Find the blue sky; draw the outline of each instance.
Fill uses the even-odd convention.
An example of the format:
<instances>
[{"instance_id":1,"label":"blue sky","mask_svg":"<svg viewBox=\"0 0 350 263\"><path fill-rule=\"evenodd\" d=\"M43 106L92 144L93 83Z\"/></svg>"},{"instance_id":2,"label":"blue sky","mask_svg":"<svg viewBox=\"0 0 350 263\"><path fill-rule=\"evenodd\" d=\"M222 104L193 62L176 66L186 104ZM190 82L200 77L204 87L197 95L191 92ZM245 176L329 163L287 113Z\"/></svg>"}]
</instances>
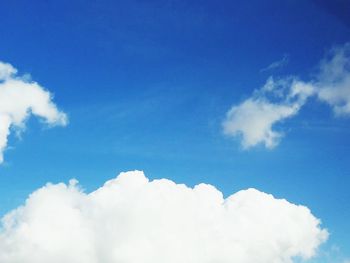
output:
<instances>
[{"instance_id":1,"label":"blue sky","mask_svg":"<svg viewBox=\"0 0 350 263\"><path fill-rule=\"evenodd\" d=\"M0 167L0 215L22 204L29 194L47 182L59 183L75 177L90 192L120 172L137 169L143 170L150 179L166 177L178 183L184 183L190 186L203 182L213 184L226 195L242 189L253 187L294 203L306 205L332 235L322 249L341 262L350 256L350 204L350 140L350 117L335 117L329 105L310 98L296 116L275 125L276 129L284 133L282 140L274 149L267 149L261 145L244 150L237 139L223 134L222 124L229 109L250 97L254 90L261 88L269 77L297 76L308 82L316 72L319 62L330 49L350 41L350 17L345 15L341 0L338 5L322 1L223 1L156 1L39 1L35 3L16 0L1 4L0 29L0 60L13 64L21 74L29 73L33 79L53 93L55 104L69 116L69 125L48 130L35 118L28 119L26 131L18 138L12 134L5 155L5 161ZM314 262L334 262L323 253ZM273 63L284 59L283 66L267 68Z\"/></svg>"}]
</instances>

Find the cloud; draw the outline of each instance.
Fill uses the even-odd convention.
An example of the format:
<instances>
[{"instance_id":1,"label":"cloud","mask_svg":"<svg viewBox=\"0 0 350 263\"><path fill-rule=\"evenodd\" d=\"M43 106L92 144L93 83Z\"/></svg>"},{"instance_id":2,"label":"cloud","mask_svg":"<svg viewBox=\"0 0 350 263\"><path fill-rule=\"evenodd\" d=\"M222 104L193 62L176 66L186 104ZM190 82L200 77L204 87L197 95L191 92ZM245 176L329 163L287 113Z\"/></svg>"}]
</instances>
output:
<instances>
[{"instance_id":1,"label":"cloud","mask_svg":"<svg viewBox=\"0 0 350 263\"><path fill-rule=\"evenodd\" d=\"M242 137L242 145L244 149L246 149L257 144L262 143L268 148L272 148L277 145L279 140L282 135L281 133L272 130L272 125L277 122L294 115L298 112L298 108L294 105L276 104L270 103L264 99L257 98L255 99L248 99L238 106L234 106L227 114L226 120L223 125L225 133L232 136L241 135Z\"/></svg>"},{"instance_id":2,"label":"cloud","mask_svg":"<svg viewBox=\"0 0 350 263\"><path fill-rule=\"evenodd\" d=\"M280 122L297 114L309 96L314 93L314 88L310 85L302 82L294 78L284 79L275 81L271 76L262 88L256 91L252 98L247 99L240 104L231 108L228 112L225 120L223 124L224 133L230 136L240 136L243 148L247 149L261 143L268 148L272 148L276 146L284 133L273 130L275 123Z\"/></svg>"},{"instance_id":3,"label":"cloud","mask_svg":"<svg viewBox=\"0 0 350 263\"><path fill-rule=\"evenodd\" d=\"M320 69L320 73L317 77L317 81L315 84L318 90L318 98L323 101L329 104L332 108L335 114L339 116L341 115L343 116L350 115L350 43L348 43L342 47L337 47L332 49L328 57L327 57L321 61Z\"/></svg>"},{"instance_id":4,"label":"cloud","mask_svg":"<svg viewBox=\"0 0 350 263\"><path fill-rule=\"evenodd\" d=\"M7 146L8 137L13 129L20 131L24 129L26 120L32 115L40 118L49 125L67 125L67 118L66 114L58 110L56 106L52 101L52 95L37 83L29 80L24 77L17 76L17 69L11 65L0 61L0 163L3 163L3 154Z\"/></svg>"},{"instance_id":5,"label":"cloud","mask_svg":"<svg viewBox=\"0 0 350 263\"><path fill-rule=\"evenodd\" d=\"M289 56L285 54L282 58L282 59L279 60L272 63L268 66L260 70L260 72L272 71L273 70L281 68L287 65L289 61Z\"/></svg>"},{"instance_id":6,"label":"cloud","mask_svg":"<svg viewBox=\"0 0 350 263\"><path fill-rule=\"evenodd\" d=\"M283 132L275 130L275 125L298 114L300 110L310 97L316 97L319 101L328 103L333 110L336 116L350 116L350 43L343 46L332 49L329 53L320 63L318 72L315 77L308 81L303 81L294 76L290 76L276 80L270 76L262 88L255 90L252 96L241 103L233 106L227 113L223 125L223 130L226 135L240 138L242 147L246 149L262 144L267 148L273 148L280 142Z\"/></svg>"},{"instance_id":7,"label":"cloud","mask_svg":"<svg viewBox=\"0 0 350 263\"><path fill-rule=\"evenodd\" d=\"M222 193L210 185L200 184L192 188L165 179L149 181L140 170L120 174L117 178L111 180L95 191L87 194L72 180L69 185L63 183L55 184L48 184L30 195L24 205L4 216L2 220L2 229L0 233L0 262L13 263L24 262L28 263L55 262L78 263L113 263L117 262L132 263L173 263L185 262L192 263L226 262L247 263L291 263L294 257L310 258L314 256L319 245L327 239L328 231L321 228L319 219L315 218L307 207L290 203L254 189L242 190L224 199Z\"/></svg>"}]
</instances>

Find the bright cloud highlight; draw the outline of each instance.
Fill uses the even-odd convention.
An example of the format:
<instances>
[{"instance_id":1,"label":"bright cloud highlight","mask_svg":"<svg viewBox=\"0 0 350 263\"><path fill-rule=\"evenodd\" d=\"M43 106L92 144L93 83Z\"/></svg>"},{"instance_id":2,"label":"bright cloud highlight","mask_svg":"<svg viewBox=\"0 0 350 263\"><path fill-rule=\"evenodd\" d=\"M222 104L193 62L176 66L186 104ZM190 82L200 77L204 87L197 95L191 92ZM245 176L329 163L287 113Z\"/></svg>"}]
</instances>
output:
<instances>
[{"instance_id":1,"label":"bright cloud highlight","mask_svg":"<svg viewBox=\"0 0 350 263\"><path fill-rule=\"evenodd\" d=\"M3 163L3 154L7 146L8 138L13 128L19 131L24 129L26 120L32 115L40 118L50 125L67 125L67 118L66 114L58 110L56 106L52 101L52 95L37 83L32 81L27 80L23 77L17 76L17 69L11 65L0 61L0 163Z\"/></svg>"},{"instance_id":2,"label":"bright cloud highlight","mask_svg":"<svg viewBox=\"0 0 350 263\"><path fill-rule=\"evenodd\" d=\"M150 181L139 171L122 173L116 178L106 182L99 190L86 194L73 179L69 184L49 184L31 194L24 205L6 215L2 220L2 229L0 233L0 262L13 263L21 262L32 263L57 262L76 263L80 262L89 263L165 263L207 263L211 262L262 263L293 263L293 258L299 256L306 259L314 256L319 245L327 239L328 232L320 227L320 220L314 217L308 208L290 203L254 189L240 191L224 199L222 193L210 185L200 184L192 188L165 179Z\"/></svg>"},{"instance_id":3,"label":"bright cloud highlight","mask_svg":"<svg viewBox=\"0 0 350 263\"><path fill-rule=\"evenodd\" d=\"M296 115L311 96L317 97L320 101L325 102L331 106L336 116L350 116L350 43L343 46L332 49L328 56L321 61L318 73L315 78L307 82L301 80L295 77L288 77L276 80L270 77L262 88L255 91L252 97L233 107L227 112L223 125L224 133L230 136L241 138L241 146L246 149L262 144L269 149L277 146L284 133L275 129L275 125L283 121Z\"/></svg>"}]
</instances>

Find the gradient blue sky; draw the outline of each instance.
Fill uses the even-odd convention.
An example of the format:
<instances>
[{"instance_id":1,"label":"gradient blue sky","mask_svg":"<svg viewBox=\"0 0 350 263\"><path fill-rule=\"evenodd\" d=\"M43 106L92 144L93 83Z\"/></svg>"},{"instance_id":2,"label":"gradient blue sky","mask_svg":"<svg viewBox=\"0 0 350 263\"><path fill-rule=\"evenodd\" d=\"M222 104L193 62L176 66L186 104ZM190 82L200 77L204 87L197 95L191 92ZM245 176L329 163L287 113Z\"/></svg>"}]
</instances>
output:
<instances>
[{"instance_id":1,"label":"gradient blue sky","mask_svg":"<svg viewBox=\"0 0 350 263\"><path fill-rule=\"evenodd\" d=\"M150 179L165 177L180 183L192 185L202 182L213 184L226 195L241 189L253 187L289 201L308 206L319 219L332 235L323 249L339 259L350 257L350 154L350 118L334 118L332 111L324 104L311 101L303 108L298 116L278 126L286 135L277 147L271 150L259 146L244 152L237 141L223 135L221 123L230 107L249 97L254 89L261 87L269 76L297 75L306 79L313 74L319 61L330 48L350 41L350 19L341 3L329 1L233 1L182 1L39 1L34 2L13 0L0 4L0 60L11 63L23 73L30 73L33 79L54 93L56 104L69 115L70 123L66 128L45 129L36 119L30 119L21 140L12 135L5 157L6 162L0 166L0 215L23 203L28 194L47 182L62 182L76 177L89 192L120 172L135 169L143 170ZM287 56L288 63L281 68L261 70ZM323 253L315 262L331 262Z\"/></svg>"}]
</instances>

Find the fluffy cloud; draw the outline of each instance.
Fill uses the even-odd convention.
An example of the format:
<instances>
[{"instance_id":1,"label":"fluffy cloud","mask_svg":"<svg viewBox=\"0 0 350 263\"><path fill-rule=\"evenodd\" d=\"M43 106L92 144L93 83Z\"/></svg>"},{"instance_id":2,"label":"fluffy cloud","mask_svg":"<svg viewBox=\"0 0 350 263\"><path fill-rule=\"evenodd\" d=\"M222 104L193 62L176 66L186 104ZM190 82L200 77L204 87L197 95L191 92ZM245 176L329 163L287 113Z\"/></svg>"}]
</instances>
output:
<instances>
[{"instance_id":1,"label":"fluffy cloud","mask_svg":"<svg viewBox=\"0 0 350 263\"><path fill-rule=\"evenodd\" d=\"M25 127L25 122L31 114L40 118L50 125L65 125L67 122L67 117L64 113L59 111L54 103L53 104L51 94L37 83L26 79L26 78L17 76L17 70L11 64L0 62L0 163L3 163L3 153L6 148L9 135L12 129L23 130Z\"/></svg>"},{"instance_id":2,"label":"fluffy cloud","mask_svg":"<svg viewBox=\"0 0 350 263\"><path fill-rule=\"evenodd\" d=\"M336 115L344 115L342 116L350 115L350 42L344 46L335 48L329 54L330 58L325 58L321 63L321 67L320 73L318 76L318 80L315 84L318 90L318 98L323 101L324 101L330 105Z\"/></svg>"},{"instance_id":3,"label":"fluffy cloud","mask_svg":"<svg viewBox=\"0 0 350 263\"><path fill-rule=\"evenodd\" d=\"M307 82L301 80L295 77L287 77L275 81L271 76L267 81L265 85L260 89L255 91L252 97L233 107L227 112L226 117L223 123L223 129L225 134L235 137L240 137L242 146L245 149L261 144L268 148L273 148L278 144L283 133L274 129L276 124L288 118L295 116L306 102L309 97L316 96L319 100L329 104L337 116L341 115L344 116L350 115L350 43L346 45L332 49L326 57L321 61L318 74L311 80Z\"/></svg>"},{"instance_id":4,"label":"fluffy cloud","mask_svg":"<svg viewBox=\"0 0 350 263\"><path fill-rule=\"evenodd\" d=\"M315 255L318 246L327 239L328 232L320 227L320 221L312 215L309 209L303 206L292 204L283 199L276 199L271 195L252 189L240 191L224 199L221 192L210 185L200 184L192 188L165 179L150 181L139 171L122 173L116 178L107 182L99 189L88 194L81 190L76 181L71 181L69 185L63 184L49 184L30 195L24 205L6 215L2 220L2 229L0 233L0 262L13 263L25 262L30 263L50 262L85 263L114 263L118 262L131 263L162 263L166 262L173 263L185 262L190 263L228 262L245 263L291 263L296 256L307 259Z\"/></svg>"},{"instance_id":5,"label":"fluffy cloud","mask_svg":"<svg viewBox=\"0 0 350 263\"><path fill-rule=\"evenodd\" d=\"M253 97L246 100L238 106L233 106L228 112L225 120L223 126L225 134L232 136L242 136L241 142L244 149L246 149L256 145L262 143L268 148L272 148L276 146L283 134L280 132L273 130L273 125L278 122L296 115L304 104L307 98L314 93L314 87L308 84L292 78L275 81L273 78L269 78L264 87L260 90L256 91Z\"/></svg>"},{"instance_id":6,"label":"fluffy cloud","mask_svg":"<svg viewBox=\"0 0 350 263\"><path fill-rule=\"evenodd\" d=\"M273 148L278 142L282 134L272 130L272 125L276 122L294 115L298 112L299 107L297 105L275 104L271 103L264 99L258 98L256 99L248 99L238 106L234 106L227 114L226 120L223 125L225 133L232 136L241 135L242 137L242 146L246 149L259 143L263 143L268 148Z\"/></svg>"}]
</instances>

